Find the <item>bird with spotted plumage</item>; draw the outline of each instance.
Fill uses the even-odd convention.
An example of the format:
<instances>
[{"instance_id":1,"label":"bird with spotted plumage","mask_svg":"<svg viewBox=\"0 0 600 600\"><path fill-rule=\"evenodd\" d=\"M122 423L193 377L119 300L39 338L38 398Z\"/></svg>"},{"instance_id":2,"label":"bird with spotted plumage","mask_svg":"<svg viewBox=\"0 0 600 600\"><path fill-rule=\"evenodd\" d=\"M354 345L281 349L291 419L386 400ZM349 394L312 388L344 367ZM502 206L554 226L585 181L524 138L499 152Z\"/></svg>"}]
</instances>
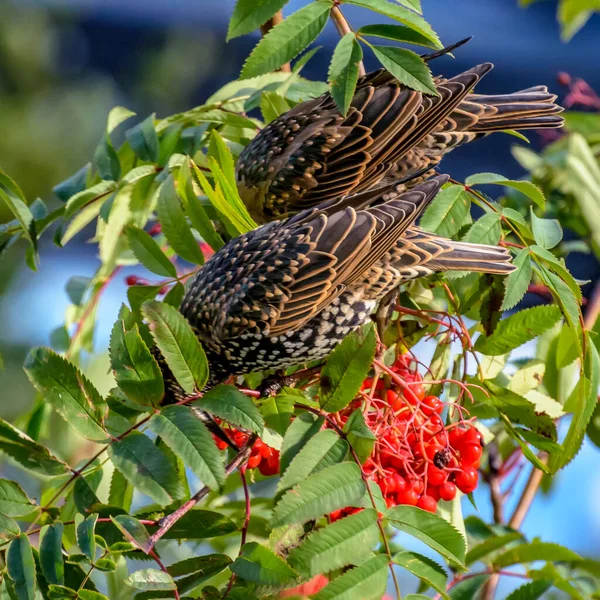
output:
<instances>
[{"instance_id":1,"label":"bird with spotted plumage","mask_svg":"<svg viewBox=\"0 0 600 600\"><path fill-rule=\"evenodd\" d=\"M505 248L453 241L422 230L413 225L449 177L443 175L431 178L407 191L398 191L396 184L389 184L303 211L289 219L267 223L230 241L201 267L190 283L180 308L202 342L209 362L212 385L231 376L270 369L280 369L324 358L350 333L368 321L379 301L404 282L441 271L460 270L507 274L514 270Z\"/></svg>"},{"instance_id":2,"label":"bird with spotted plumage","mask_svg":"<svg viewBox=\"0 0 600 600\"><path fill-rule=\"evenodd\" d=\"M498 131L555 128L563 126L562 108L555 103L556 97L541 85L505 95L481 95L473 92L474 87L494 66L490 63L484 63L451 78L438 77L434 79L438 96L426 95L402 85L392 74L382 69L360 78L347 114L342 116L330 93L301 103L268 124L243 150L235 167L239 192L250 213L258 223L265 223L349 194L356 194L383 183L403 180L406 189L432 176L434 169L448 152L464 144ZM423 58L432 59L456 46Z\"/></svg>"}]
</instances>

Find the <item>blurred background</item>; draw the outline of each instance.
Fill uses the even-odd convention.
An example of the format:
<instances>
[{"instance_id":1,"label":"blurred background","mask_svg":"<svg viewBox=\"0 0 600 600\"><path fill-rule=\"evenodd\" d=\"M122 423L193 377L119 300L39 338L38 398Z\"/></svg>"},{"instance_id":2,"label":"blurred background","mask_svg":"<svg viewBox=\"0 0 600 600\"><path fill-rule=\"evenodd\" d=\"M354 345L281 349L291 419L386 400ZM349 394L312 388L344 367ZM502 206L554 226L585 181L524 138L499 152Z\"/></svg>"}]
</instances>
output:
<instances>
[{"instance_id":1,"label":"blurred background","mask_svg":"<svg viewBox=\"0 0 600 600\"><path fill-rule=\"evenodd\" d=\"M225 44L227 24L235 0L0 0L0 168L18 182L30 201L38 197L58 206L51 188L88 162L104 130L108 110L118 104L133 110L142 118L153 112L162 117L200 104L217 89L237 76L244 60L257 40L257 33ZM585 80L600 91L599 49L600 17L596 16L568 43L561 42L554 0L536 2L522 9L515 0L423 0L424 15L446 44L474 34L475 38L452 58L436 61L434 70L450 75L487 60L495 63L495 70L480 84L479 91L501 93L545 83L562 98L567 90L556 81L560 71ZM94 246L86 244L85 232L63 249L58 249L47 235L40 250L41 262L37 274L24 267L24 247L18 244L7 251L0 262L0 351L6 364L0 375L0 416L11 420L23 414L33 400L33 391L21 368L26 351L33 345L48 344L50 333L63 323L69 301L63 287L71 275L91 276L97 266ZM600 513L596 503L600 492L599 450L587 442L575 461L558 476L556 490L538 497L523 529L527 535L561 543L584 554L600 558ZM459 180L474 172L493 171L516 179L525 174L510 152L511 145L522 144L513 137L498 135L450 154L442 168ZM103 357L110 331L126 292L124 278L132 271L126 270L121 278L112 282L104 295L98 313L97 350L100 357L91 364L92 377L103 391L108 384L107 362ZM323 79L338 33L329 25L319 41L323 47L302 73L310 79ZM578 278L596 280L600 270L591 255L572 255L570 266ZM364 25L370 13L348 6L344 13L354 26ZM489 519L486 487L482 485L477 499L483 519ZM69 437L61 435L57 448L69 456ZM530 136L534 148L542 146L543 140L534 133ZM285 9L288 14L303 3L291 0ZM0 223L8 218L0 207ZM376 66L366 57L367 70Z\"/></svg>"}]
</instances>

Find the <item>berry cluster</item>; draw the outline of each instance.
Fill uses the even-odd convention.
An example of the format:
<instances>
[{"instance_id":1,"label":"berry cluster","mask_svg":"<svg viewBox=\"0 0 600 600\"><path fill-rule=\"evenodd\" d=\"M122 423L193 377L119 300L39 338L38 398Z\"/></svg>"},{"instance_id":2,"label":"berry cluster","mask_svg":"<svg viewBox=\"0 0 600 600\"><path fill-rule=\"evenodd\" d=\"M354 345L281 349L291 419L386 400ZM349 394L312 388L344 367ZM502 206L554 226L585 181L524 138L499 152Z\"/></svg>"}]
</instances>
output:
<instances>
[{"instance_id":1,"label":"berry cluster","mask_svg":"<svg viewBox=\"0 0 600 600\"><path fill-rule=\"evenodd\" d=\"M474 491L478 482L478 469L483 447L482 436L474 426L464 421L446 425L440 416L445 406L438 397L425 394L422 378L416 369L411 369L409 355L401 355L396 360L389 375L376 380L370 378L364 381L362 388L362 399L355 401L339 415L340 424L344 423L352 412L362 403L366 424L375 434L377 439L373 452L363 466L364 474L379 485L388 507L401 504L417 506L431 512L436 512L438 500L453 500L458 490L467 493ZM352 507L330 514L333 520L354 512Z\"/></svg>"},{"instance_id":2,"label":"berry cluster","mask_svg":"<svg viewBox=\"0 0 600 600\"><path fill-rule=\"evenodd\" d=\"M251 469L258 468L259 472L264 476L271 476L279 473L280 463L280 455L279 450L270 447L258 438L253 445L246 466ZM240 448L245 446L249 436L245 433L234 429L224 429L232 441ZM214 437L217 447L222 450L228 447L226 442Z\"/></svg>"}]
</instances>

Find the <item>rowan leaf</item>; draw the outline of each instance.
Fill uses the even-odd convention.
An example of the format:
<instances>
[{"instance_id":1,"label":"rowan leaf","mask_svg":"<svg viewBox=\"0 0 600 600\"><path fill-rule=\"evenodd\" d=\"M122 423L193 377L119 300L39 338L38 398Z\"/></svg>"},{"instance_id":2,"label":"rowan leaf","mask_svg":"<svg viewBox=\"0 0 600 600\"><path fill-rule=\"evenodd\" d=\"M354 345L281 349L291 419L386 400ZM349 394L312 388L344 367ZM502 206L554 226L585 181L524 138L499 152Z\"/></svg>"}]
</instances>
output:
<instances>
[{"instance_id":1,"label":"rowan leaf","mask_svg":"<svg viewBox=\"0 0 600 600\"><path fill-rule=\"evenodd\" d=\"M96 546L95 529L98 517L98 514L92 514L86 518L80 514L75 515L75 530L77 543L82 553L86 555L91 562L95 561L96 557Z\"/></svg>"},{"instance_id":2,"label":"rowan leaf","mask_svg":"<svg viewBox=\"0 0 600 600\"><path fill-rule=\"evenodd\" d=\"M159 147L159 139L154 125L155 117L154 113L137 125L125 132L126 139L137 157L143 161L156 163L158 161Z\"/></svg>"},{"instance_id":3,"label":"rowan leaf","mask_svg":"<svg viewBox=\"0 0 600 600\"><path fill-rule=\"evenodd\" d=\"M139 261L143 265L152 272L162 276L176 278L177 276L176 268L173 264L162 251L154 239L145 231L134 226L130 225L125 227L125 231L130 246L134 254Z\"/></svg>"},{"instance_id":4,"label":"rowan leaf","mask_svg":"<svg viewBox=\"0 0 600 600\"><path fill-rule=\"evenodd\" d=\"M22 489L18 483L5 479L0 479L0 512L9 517L22 518L30 514L36 509L36 505L32 502Z\"/></svg>"},{"instance_id":5,"label":"rowan leaf","mask_svg":"<svg viewBox=\"0 0 600 600\"><path fill-rule=\"evenodd\" d=\"M472 243L495 245L499 242L502 234L501 227L501 215L496 212L489 212L475 222L464 237L464 241Z\"/></svg>"},{"instance_id":6,"label":"rowan leaf","mask_svg":"<svg viewBox=\"0 0 600 600\"><path fill-rule=\"evenodd\" d=\"M423 583L437 591L442 598L448 599L449 597L446 591L446 582L447 578L445 570L438 564L429 558L417 553L405 551L395 555L393 559L394 563L404 568L419 578Z\"/></svg>"},{"instance_id":7,"label":"rowan leaf","mask_svg":"<svg viewBox=\"0 0 600 600\"><path fill-rule=\"evenodd\" d=\"M237 524L227 517L217 512L197 509L191 510L184 515L162 536L162 539L174 539L179 540L183 539L192 540L197 540L223 536L238 530ZM150 533L154 533L158 527L149 525L147 528Z\"/></svg>"},{"instance_id":8,"label":"rowan leaf","mask_svg":"<svg viewBox=\"0 0 600 600\"><path fill-rule=\"evenodd\" d=\"M505 600L536 600L543 596L553 585L553 581L539 580L526 583L514 590Z\"/></svg>"},{"instance_id":9,"label":"rowan leaf","mask_svg":"<svg viewBox=\"0 0 600 600\"><path fill-rule=\"evenodd\" d=\"M244 545L239 556L229 567L232 572L242 579L263 585L268 585L279 586L288 584L297 578L297 573L281 558L265 547L255 542L251 542Z\"/></svg>"},{"instance_id":10,"label":"rowan leaf","mask_svg":"<svg viewBox=\"0 0 600 600\"><path fill-rule=\"evenodd\" d=\"M170 576L177 577L184 575L189 575L177 581L177 587L180 594L190 591L206 581L212 578L230 565L232 561L229 556L222 554L210 554L202 556L194 557L173 564L166 568Z\"/></svg>"},{"instance_id":11,"label":"rowan leaf","mask_svg":"<svg viewBox=\"0 0 600 600\"><path fill-rule=\"evenodd\" d=\"M253 31L263 24L279 11L289 0L237 0L229 25L227 36L227 41L232 39L249 33Z\"/></svg>"},{"instance_id":12,"label":"rowan leaf","mask_svg":"<svg viewBox=\"0 0 600 600\"><path fill-rule=\"evenodd\" d=\"M554 219L546 219L537 217L532 207L531 209L532 230L535 240L542 248L547 249L553 248L562 240L563 234L562 228L558 220Z\"/></svg>"},{"instance_id":13,"label":"rowan leaf","mask_svg":"<svg viewBox=\"0 0 600 600\"><path fill-rule=\"evenodd\" d=\"M322 428L324 421L324 417L317 417L309 413L301 413L297 418L292 421L283 439L280 456L280 471L283 475L294 458L310 439Z\"/></svg>"},{"instance_id":14,"label":"rowan leaf","mask_svg":"<svg viewBox=\"0 0 600 600\"><path fill-rule=\"evenodd\" d=\"M522 299L526 293L531 282L532 268L529 248L525 248L520 251L512 262L517 269L508 275L505 279L505 286L506 290L501 309L505 311L515 307Z\"/></svg>"},{"instance_id":15,"label":"rowan leaf","mask_svg":"<svg viewBox=\"0 0 600 600\"><path fill-rule=\"evenodd\" d=\"M331 87L331 94L342 114L346 115L353 98L359 74L359 64L363 57L362 49L356 38L356 33L348 32L337 44L333 54L329 68L328 81Z\"/></svg>"},{"instance_id":16,"label":"rowan leaf","mask_svg":"<svg viewBox=\"0 0 600 600\"><path fill-rule=\"evenodd\" d=\"M423 46L436 49L439 46L432 42L430 38L422 34L410 27L402 25L381 24L375 25L367 25L360 28L357 33L362 36L382 38L400 42L404 42Z\"/></svg>"},{"instance_id":17,"label":"rowan leaf","mask_svg":"<svg viewBox=\"0 0 600 600\"><path fill-rule=\"evenodd\" d=\"M465 181L466 186L473 186L485 184L492 184L506 186L518 190L534 202L540 208L544 210L546 200L542 191L536 185L529 181L520 181L510 180L503 176L493 173L479 173L468 177Z\"/></svg>"},{"instance_id":18,"label":"rowan leaf","mask_svg":"<svg viewBox=\"0 0 600 600\"><path fill-rule=\"evenodd\" d=\"M36 569L31 545L27 534L21 534L11 542L6 553L6 564L8 573L14 584L14 589L18 600L35 600L36 596Z\"/></svg>"},{"instance_id":19,"label":"rowan leaf","mask_svg":"<svg viewBox=\"0 0 600 600\"><path fill-rule=\"evenodd\" d=\"M507 545L523 539L522 533L517 532L513 532L500 535L494 535L484 540L471 548L466 555L465 563L467 566L479 561L486 559L489 555L498 551Z\"/></svg>"},{"instance_id":20,"label":"rowan leaf","mask_svg":"<svg viewBox=\"0 0 600 600\"><path fill-rule=\"evenodd\" d=\"M174 580L168 573L155 569L142 569L133 573L123 581L124 583L136 589L144 591L167 591L176 589L176 585Z\"/></svg>"},{"instance_id":21,"label":"rowan leaf","mask_svg":"<svg viewBox=\"0 0 600 600\"><path fill-rule=\"evenodd\" d=\"M419 55L409 50L390 46L376 46L370 46L381 65L402 83L411 88L428 94L437 96L438 94L430 69Z\"/></svg>"},{"instance_id":22,"label":"rowan leaf","mask_svg":"<svg viewBox=\"0 0 600 600\"><path fill-rule=\"evenodd\" d=\"M359 408L350 414L344 426L343 430L346 434L346 439L358 457L361 462L365 462L372 452L377 439L374 433L366 424L362 410Z\"/></svg>"},{"instance_id":23,"label":"rowan leaf","mask_svg":"<svg viewBox=\"0 0 600 600\"><path fill-rule=\"evenodd\" d=\"M457 233L464 223L470 209L470 198L462 186L453 184L443 188L437 195L425 211L420 221L420 226L426 230L447 237L451 237Z\"/></svg>"},{"instance_id":24,"label":"rowan leaf","mask_svg":"<svg viewBox=\"0 0 600 600\"><path fill-rule=\"evenodd\" d=\"M561 562L568 561L570 562L582 560L580 556L574 552L558 544L538 541L519 545L501 554L494 559L492 563L494 569L502 569L515 564L520 564L539 561Z\"/></svg>"},{"instance_id":25,"label":"rowan leaf","mask_svg":"<svg viewBox=\"0 0 600 600\"><path fill-rule=\"evenodd\" d=\"M144 525L137 519L129 515L121 515L111 516L110 519L121 532L126 540L139 549L144 550L148 547L150 537Z\"/></svg>"}]
</instances>

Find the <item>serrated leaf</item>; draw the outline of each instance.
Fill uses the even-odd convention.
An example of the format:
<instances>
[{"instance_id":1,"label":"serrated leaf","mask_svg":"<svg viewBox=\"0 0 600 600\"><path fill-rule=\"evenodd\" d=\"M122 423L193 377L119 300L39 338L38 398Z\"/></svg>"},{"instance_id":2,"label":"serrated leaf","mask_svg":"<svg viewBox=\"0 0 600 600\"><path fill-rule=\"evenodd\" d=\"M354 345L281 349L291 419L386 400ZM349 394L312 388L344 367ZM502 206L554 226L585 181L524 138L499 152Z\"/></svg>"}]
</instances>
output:
<instances>
[{"instance_id":1,"label":"serrated leaf","mask_svg":"<svg viewBox=\"0 0 600 600\"><path fill-rule=\"evenodd\" d=\"M25 197L18 185L7 175L0 170L0 199L3 200L19 223L25 237L33 243L35 238L32 235L32 225L34 219Z\"/></svg>"},{"instance_id":2,"label":"serrated leaf","mask_svg":"<svg viewBox=\"0 0 600 600\"><path fill-rule=\"evenodd\" d=\"M470 199L461 185L449 185L440 191L425 211L420 221L420 226L424 229L436 233L445 237L451 237L456 234L463 224L469 212L470 206Z\"/></svg>"},{"instance_id":3,"label":"serrated leaf","mask_svg":"<svg viewBox=\"0 0 600 600\"><path fill-rule=\"evenodd\" d=\"M110 212L108 215L106 227L99 241L100 258L105 264L105 268L116 265L117 260L124 246L124 242L122 232L126 224L130 222L133 217L130 206L133 189L133 185L126 185L120 189L112 198L112 204L109 200ZM104 218L101 208L100 216ZM106 202L103 206L107 206Z\"/></svg>"},{"instance_id":4,"label":"serrated leaf","mask_svg":"<svg viewBox=\"0 0 600 600\"><path fill-rule=\"evenodd\" d=\"M381 65L402 83L411 88L428 94L437 96L438 94L430 69L420 57L412 51L392 46L376 46L370 46Z\"/></svg>"},{"instance_id":5,"label":"serrated leaf","mask_svg":"<svg viewBox=\"0 0 600 600\"><path fill-rule=\"evenodd\" d=\"M263 24L280 10L289 0L237 0L229 25L227 36L227 41L240 36L251 32Z\"/></svg>"},{"instance_id":6,"label":"serrated leaf","mask_svg":"<svg viewBox=\"0 0 600 600\"><path fill-rule=\"evenodd\" d=\"M532 230L535 240L542 248L547 249L553 248L562 240L563 234L562 228L558 220L554 219L548 219L538 218L532 208L531 209Z\"/></svg>"},{"instance_id":7,"label":"serrated leaf","mask_svg":"<svg viewBox=\"0 0 600 600\"><path fill-rule=\"evenodd\" d=\"M62 542L64 525L59 522L43 527L40 536L40 543L39 550L41 569L48 584L64 585L64 563L62 555Z\"/></svg>"},{"instance_id":8,"label":"serrated leaf","mask_svg":"<svg viewBox=\"0 0 600 600\"><path fill-rule=\"evenodd\" d=\"M120 106L115 106L109 113L107 120L107 126L106 130L109 135L122 123L132 117L136 115L136 113L124 107Z\"/></svg>"},{"instance_id":9,"label":"serrated leaf","mask_svg":"<svg viewBox=\"0 0 600 600\"><path fill-rule=\"evenodd\" d=\"M9 517L19 518L31 514L36 508L35 504L27 496L18 483L4 479L0 479L0 512Z\"/></svg>"},{"instance_id":10,"label":"serrated leaf","mask_svg":"<svg viewBox=\"0 0 600 600\"><path fill-rule=\"evenodd\" d=\"M348 451L348 443L332 430L323 430L315 434L296 455L280 480L277 487L278 493L291 487L304 480L311 475L340 462L344 459Z\"/></svg>"},{"instance_id":11,"label":"serrated leaf","mask_svg":"<svg viewBox=\"0 0 600 600\"><path fill-rule=\"evenodd\" d=\"M177 474L173 469L167 457L149 438L137 431L133 431L124 438L112 444L108 448L109 456L114 464L135 487L161 505L166 505L177 499L181 499L185 493Z\"/></svg>"},{"instance_id":12,"label":"serrated leaf","mask_svg":"<svg viewBox=\"0 0 600 600\"><path fill-rule=\"evenodd\" d=\"M167 569L172 576L184 575L184 571L192 574L177 581L177 585L179 593L185 593L194 589L206 581L212 578L230 565L232 561L227 555L219 554L209 554L203 556L191 558L169 566ZM230 593L229 597L234 600L235 596Z\"/></svg>"},{"instance_id":13,"label":"serrated leaf","mask_svg":"<svg viewBox=\"0 0 600 600\"><path fill-rule=\"evenodd\" d=\"M155 114L152 114L139 124L126 131L125 135L128 142L136 156L142 160L148 162L158 162L159 144L158 136L154 126Z\"/></svg>"},{"instance_id":14,"label":"serrated leaf","mask_svg":"<svg viewBox=\"0 0 600 600\"><path fill-rule=\"evenodd\" d=\"M360 28L357 33L362 36L367 36L378 37L386 39L420 45L431 48L439 48L429 38L410 27L401 25L383 24L367 25Z\"/></svg>"},{"instance_id":15,"label":"serrated leaf","mask_svg":"<svg viewBox=\"0 0 600 600\"><path fill-rule=\"evenodd\" d=\"M519 347L553 327L561 318L561 313L557 306L538 306L520 311L501 321L493 332L491 336L480 336L475 343L475 349L483 354L497 356L505 354Z\"/></svg>"},{"instance_id":16,"label":"serrated leaf","mask_svg":"<svg viewBox=\"0 0 600 600\"><path fill-rule=\"evenodd\" d=\"M176 585L172 577L167 573L154 569L143 569L133 573L125 579L124 583L136 589L147 591L163 591L174 590L176 589Z\"/></svg>"},{"instance_id":17,"label":"serrated leaf","mask_svg":"<svg viewBox=\"0 0 600 600\"><path fill-rule=\"evenodd\" d=\"M285 585L297 578L297 574L286 562L266 548L255 542L251 542L244 545L239 556L230 566L230 570L242 579L263 585Z\"/></svg>"},{"instance_id":18,"label":"serrated leaf","mask_svg":"<svg viewBox=\"0 0 600 600\"><path fill-rule=\"evenodd\" d=\"M333 2L326 0L311 3L292 14L270 30L259 42L245 62L240 77L244 79L253 77L276 70L283 64L291 60L306 48L321 32L326 25Z\"/></svg>"},{"instance_id":19,"label":"serrated leaf","mask_svg":"<svg viewBox=\"0 0 600 600\"><path fill-rule=\"evenodd\" d=\"M283 96L273 91L266 90L262 92L260 100L260 107L264 122L267 124L276 119L289 110L291 106Z\"/></svg>"},{"instance_id":20,"label":"serrated leaf","mask_svg":"<svg viewBox=\"0 0 600 600\"><path fill-rule=\"evenodd\" d=\"M543 193L536 185L528 181L520 181L510 180L501 175L490 173L479 173L468 177L465 181L466 186L472 186L484 184L494 184L501 185L518 190L530 199L540 208L544 210L546 201Z\"/></svg>"},{"instance_id":21,"label":"serrated leaf","mask_svg":"<svg viewBox=\"0 0 600 600\"><path fill-rule=\"evenodd\" d=\"M535 541L528 544L523 544L509 550L496 557L493 561L494 569L501 569L516 564L520 564L538 561L560 562L565 561L577 561L581 559L579 555L569 549L554 543Z\"/></svg>"},{"instance_id":22,"label":"serrated leaf","mask_svg":"<svg viewBox=\"0 0 600 600\"><path fill-rule=\"evenodd\" d=\"M110 519L121 532L125 538L127 540L134 546L140 549L144 550L148 545L150 537L144 525L137 519L129 515L119 515L115 516L111 516Z\"/></svg>"},{"instance_id":23,"label":"serrated leaf","mask_svg":"<svg viewBox=\"0 0 600 600\"><path fill-rule=\"evenodd\" d=\"M322 408L329 412L336 412L347 406L354 398L358 392L371 367L376 345L376 335L374 326L370 325L362 331L350 334L333 350L321 372L320 383L320 403Z\"/></svg>"},{"instance_id":24,"label":"serrated leaf","mask_svg":"<svg viewBox=\"0 0 600 600\"><path fill-rule=\"evenodd\" d=\"M492 212L486 214L475 222L464 237L464 241L474 243L496 245L500 240L502 232L500 223L501 221L501 215L496 212Z\"/></svg>"},{"instance_id":25,"label":"serrated leaf","mask_svg":"<svg viewBox=\"0 0 600 600\"><path fill-rule=\"evenodd\" d=\"M89 287L92 280L90 277L73 276L67 282L65 289L70 301L77 306L81 306L85 293Z\"/></svg>"},{"instance_id":26,"label":"serrated leaf","mask_svg":"<svg viewBox=\"0 0 600 600\"><path fill-rule=\"evenodd\" d=\"M123 320L118 320L113 327L110 340L110 360L116 382L129 398L142 406L149 407L158 406L164 395L164 388L163 377L159 365L142 338L137 325L128 330Z\"/></svg>"},{"instance_id":27,"label":"serrated leaf","mask_svg":"<svg viewBox=\"0 0 600 600\"><path fill-rule=\"evenodd\" d=\"M17 522L10 517L4 514L0 513L0 539L7 540L19 535L21 530Z\"/></svg>"},{"instance_id":28,"label":"serrated leaf","mask_svg":"<svg viewBox=\"0 0 600 600\"><path fill-rule=\"evenodd\" d=\"M551 588L553 584L551 581L538 580L527 583L513 591L505 600L537 600L542 596Z\"/></svg>"},{"instance_id":29,"label":"serrated leaf","mask_svg":"<svg viewBox=\"0 0 600 600\"><path fill-rule=\"evenodd\" d=\"M558 276L567 285L578 302L581 301L582 295L580 286L572 275L567 269L564 262L564 259L559 259L546 249L536 245L533 245L528 248L536 257L541 259L548 269Z\"/></svg>"},{"instance_id":30,"label":"serrated leaf","mask_svg":"<svg viewBox=\"0 0 600 600\"><path fill-rule=\"evenodd\" d=\"M416 576L428 586L436 590L442 598L448 598L446 591L446 573L442 567L434 561L429 558L417 553L405 551L395 555L393 559L394 563L404 568Z\"/></svg>"},{"instance_id":31,"label":"serrated leaf","mask_svg":"<svg viewBox=\"0 0 600 600\"><path fill-rule=\"evenodd\" d=\"M185 218L174 184L173 178L169 176L163 183L158 194L157 209L158 217L167 240L172 248L180 257L189 262L200 265L204 264L204 256Z\"/></svg>"},{"instance_id":32,"label":"serrated leaf","mask_svg":"<svg viewBox=\"0 0 600 600\"><path fill-rule=\"evenodd\" d=\"M174 539L179 540L183 539L194 540L204 539L222 536L226 535L238 530L238 526L230 519L216 512L205 510L196 509L188 512L171 527L162 537L162 539ZM148 530L152 533L156 532L157 526L148 526Z\"/></svg>"},{"instance_id":33,"label":"serrated leaf","mask_svg":"<svg viewBox=\"0 0 600 600\"><path fill-rule=\"evenodd\" d=\"M200 398L193 403L193 406L206 411L232 424L247 430L258 434L262 433L264 426L264 420L259 410L255 405L250 398L233 386L220 384L210 389Z\"/></svg>"},{"instance_id":34,"label":"serrated leaf","mask_svg":"<svg viewBox=\"0 0 600 600\"><path fill-rule=\"evenodd\" d=\"M460 566L464 563L466 552L466 541L457 529L441 517L412 506L396 506L386 512L385 517L394 527L415 537L443 556L447 560Z\"/></svg>"},{"instance_id":35,"label":"serrated leaf","mask_svg":"<svg viewBox=\"0 0 600 600\"><path fill-rule=\"evenodd\" d=\"M503 310L508 310L516 306L524 296L527 291L531 281L532 269L529 248L523 248L518 254L512 262L517 269L508 275L505 279L505 283L506 293L501 308Z\"/></svg>"},{"instance_id":36,"label":"serrated leaf","mask_svg":"<svg viewBox=\"0 0 600 600\"><path fill-rule=\"evenodd\" d=\"M493 536L486 539L471 548L466 556L465 563L468 566L487 557L491 554L503 548L507 545L518 540L522 540L523 538L522 534L517 532L516 532Z\"/></svg>"},{"instance_id":37,"label":"serrated leaf","mask_svg":"<svg viewBox=\"0 0 600 600\"><path fill-rule=\"evenodd\" d=\"M327 573L350 564L361 563L366 553L375 548L379 540L379 531L377 523L377 512L372 509L366 509L360 512L341 519L313 533L298 546L292 549L288 559L292 567L305 577L312 577L319 574Z\"/></svg>"},{"instance_id":38,"label":"serrated leaf","mask_svg":"<svg viewBox=\"0 0 600 600\"><path fill-rule=\"evenodd\" d=\"M150 330L155 341L173 374L183 389L189 394L204 387L208 379L208 364L205 353L198 339L185 318L178 310L171 306L154 301L148 301L143 304L142 312L149 324Z\"/></svg>"},{"instance_id":39,"label":"serrated leaf","mask_svg":"<svg viewBox=\"0 0 600 600\"><path fill-rule=\"evenodd\" d=\"M139 261L143 265L152 272L167 277L177 277L176 267L173 264L162 251L154 239L146 232L136 227L130 225L125 228L125 232L130 246L134 254Z\"/></svg>"},{"instance_id":40,"label":"serrated leaf","mask_svg":"<svg viewBox=\"0 0 600 600\"><path fill-rule=\"evenodd\" d=\"M472 600L477 597L477 593L489 579L490 575L480 575L469 579L466 579L460 582L450 590L449 595L452 600Z\"/></svg>"},{"instance_id":41,"label":"serrated leaf","mask_svg":"<svg viewBox=\"0 0 600 600\"><path fill-rule=\"evenodd\" d=\"M315 519L334 510L348 506L362 497L366 488L360 476L360 469L356 464L347 462L329 467L316 473L286 492L275 508L273 513L272 526L276 527L287 524L305 522L311 519Z\"/></svg>"},{"instance_id":42,"label":"serrated leaf","mask_svg":"<svg viewBox=\"0 0 600 600\"><path fill-rule=\"evenodd\" d=\"M324 418L315 416L309 413L303 413L293 420L287 431L282 443L280 458L280 471L282 474L286 471L293 459L309 440L321 429L324 422Z\"/></svg>"},{"instance_id":43,"label":"serrated leaf","mask_svg":"<svg viewBox=\"0 0 600 600\"><path fill-rule=\"evenodd\" d=\"M361 565L347 571L342 575L336 578L315 595L312 600L379 600L384 595L388 576L388 558L384 555L379 555L370 559Z\"/></svg>"},{"instance_id":44,"label":"serrated leaf","mask_svg":"<svg viewBox=\"0 0 600 600\"><path fill-rule=\"evenodd\" d=\"M33 554L28 535L22 534L10 543L6 555L6 564L9 575L14 583L14 589L18 600L35 600L36 594L36 572Z\"/></svg>"},{"instance_id":45,"label":"serrated leaf","mask_svg":"<svg viewBox=\"0 0 600 600\"><path fill-rule=\"evenodd\" d=\"M94 169L103 180L112 181L116 181L120 178L121 168L119 157L113 145L107 132L102 137L94 153L93 158L92 165Z\"/></svg>"},{"instance_id":46,"label":"serrated leaf","mask_svg":"<svg viewBox=\"0 0 600 600\"><path fill-rule=\"evenodd\" d=\"M294 403L298 397L285 394L279 394L275 396L268 397L261 401L260 412L264 419L266 427L283 436L286 432L294 412Z\"/></svg>"},{"instance_id":47,"label":"serrated leaf","mask_svg":"<svg viewBox=\"0 0 600 600\"><path fill-rule=\"evenodd\" d=\"M68 469L67 465L51 454L48 449L36 442L24 433L3 419L0 419L0 451L5 453L16 461L26 469L47 476L51 476L64 474Z\"/></svg>"},{"instance_id":48,"label":"serrated leaf","mask_svg":"<svg viewBox=\"0 0 600 600\"><path fill-rule=\"evenodd\" d=\"M349 416L344 426L343 430L347 435L347 439L356 454L361 462L365 462L371 454L377 438L370 428L366 425L363 414L361 409L357 409Z\"/></svg>"},{"instance_id":49,"label":"serrated leaf","mask_svg":"<svg viewBox=\"0 0 600 600\"><path fill-rule=\"evenodd\" d=\"M544 265L537 264L536 271L541 276L543 281L549 288L554 298L561 309L567 321L574 329L579 330L580 324L580 302L577 297L568 285L559 277L553 273Z\"/></svg>"},{"instance_id":50,"label":"serrated leaf","mask_svg":"<svg viewBox=\"0 0 600 600\"><path fill-rule=\"evenodd\" d=\"M222 453L218 450L211 434L202 422L188 406L168 406L159 413L154 415L149 422L150 429L160 436L176 455L184 461L204 484L214 491L221 488L225 481L226 476Z\"/></svg>"},{"instance_id":51,"label":"serrated leaf","mask_svg":"<svg viewBox=\"0 0 600 600\"><path fill-rule=\"evenodd\" d=\"M71 197L85 189L88 175L90 171L91 164L89 162L70 177L53 187L52 190L59 200L64 202L68 201Z\"/></svg>"},{"instance_id":52,"label":"serrated leaf","mask_svg":"<svg viewBox=\"0 0 600 600\"><path fill-rule=\"evenodd\" d=\"M331 94L342 114L346 115L353 98L359 74L359 64L363 57L362 49L353 32L349 32L339 41L334 51L329 68L328 81L331 87Z\"/></svg>"},{"instance_id":53,"label":"serrated leaf","mask_svg":"<svg viewBox=\"0 0 600 600\"><path fill-rule=\"evenodd\" d=\"M142 285L138 286L129 286L127 290L127 295L132 311L136 312L139 311L143 303L147 301L155 298L162 286L149 286Z\"/></svg>"},{"instance_id":54,"label":"serrated leaf","mask_svg":"<svg viewBox=\"0 0 600 600\"><path fill-rule=\"evenodd\" d=\"M375 12L385 15L411 28L431 41L436 48L443 48L439 38L425 19L411 11L387 0L347 0L346 4L351 4L370 9Z\"/></svg>"},{"instance_id":55,"label":"serrated leaf","mask_svg":"<svg viewBox=\"0 0 600 600\"><path fill-rule=\"evenodd\" d=\"M107 412L106 403L90 381L72 364L48 348L39 347L31 350L24 363L24 368L30 380L39 392L43 394L46 401L71 425L85 438L95 441L105 440L107 435L103 427L103 422Z\"/></svg>"},{"instance_id":56,"label":"serrated leaf","mask_svg":"<svg viewBox=\"0 0 600 600\"><path fill-rule=\"evenodd\" d=\"M82 553L86 555L90 561L94 561L96 558L96 550L95 527L97 522L98 516L97 514L93 514L86 518L84 518L82 514L77 514L75 518L75 530L77 543Z\"/></svg>"}]
</instances>

